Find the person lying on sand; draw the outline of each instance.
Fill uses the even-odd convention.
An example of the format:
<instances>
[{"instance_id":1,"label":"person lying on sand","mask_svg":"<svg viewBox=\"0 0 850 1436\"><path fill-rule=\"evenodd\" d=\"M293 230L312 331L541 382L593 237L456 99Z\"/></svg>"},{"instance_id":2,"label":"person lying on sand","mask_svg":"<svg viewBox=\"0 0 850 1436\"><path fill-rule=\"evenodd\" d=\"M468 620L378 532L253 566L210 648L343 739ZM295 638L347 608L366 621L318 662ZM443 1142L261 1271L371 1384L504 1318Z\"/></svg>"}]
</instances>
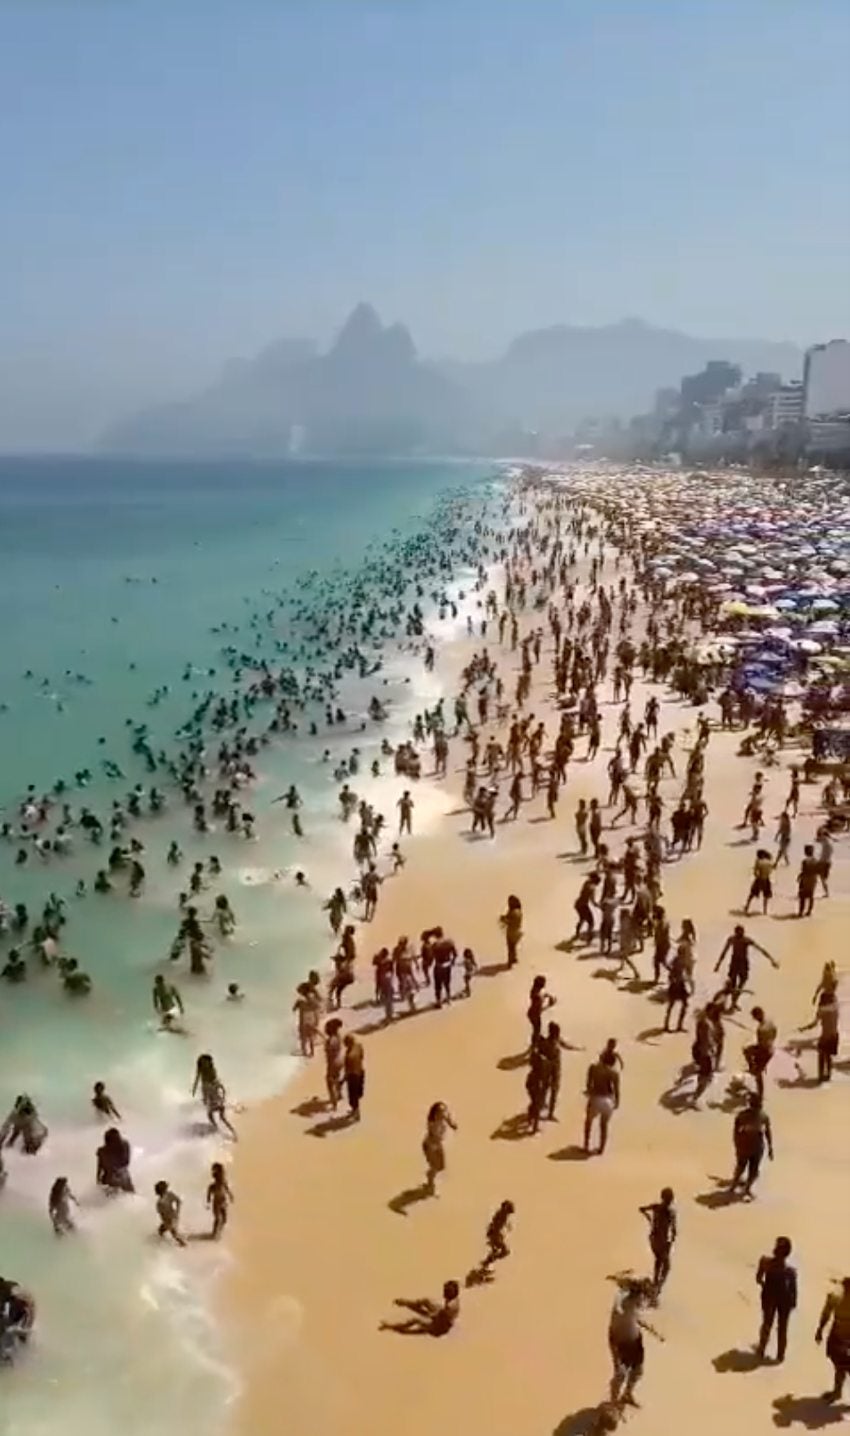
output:
<instances>
[{"instance_id":1,"label":"person lying on sand","mask_svg":"<svg viewBox=\"0 0 850 1436\"><path fill-rule=\"evenodd\" d=\"M419 1334L439 1337L450 1333L458 1318L460 1309L460 1289L457 1281L449 1280L444 1283L441 1303L436 1303L429 1298L415 1299L396 1299L395 1305L410 1311L414 1314L405 1320L394 1323L380 1322L379 1330L393 1331L399 1334Z\"/></svg>"}]
</instances>

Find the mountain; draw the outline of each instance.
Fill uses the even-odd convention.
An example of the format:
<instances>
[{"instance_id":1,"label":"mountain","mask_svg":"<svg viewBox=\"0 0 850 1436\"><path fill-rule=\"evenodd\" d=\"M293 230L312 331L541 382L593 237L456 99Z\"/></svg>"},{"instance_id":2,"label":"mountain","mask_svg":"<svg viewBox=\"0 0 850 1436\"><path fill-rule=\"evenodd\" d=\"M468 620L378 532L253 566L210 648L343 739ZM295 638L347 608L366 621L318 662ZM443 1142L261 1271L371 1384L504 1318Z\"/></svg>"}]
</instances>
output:
<instances>
[{"instance_id":1,"label":"mountain","mask_svg":"<svg viewBox=\"0 0 850 1436\"><path fill-rule=\"evenodd\" d=\"M110 451L154 455L211 455L280 456L298 450L324 454L448 452L462 442L468 425L469 401L451 379L418 358L409 331L398 323L385 328L371 305L357 305L326 354L319 354L305 341L279 341L253 359L227 365L217 383L193 399L150 409L114 426L104 435L100 446Z\"/></svg>"},{"instance_id":2,"label":"mountain","mask_svg":"<svg viewBox=\"0 0 850 1436\"><path fill-rule=\"evenodd\" d=\"M449 364L444 372L467 391L492 422L509 423L553 435L568 433L580 419L606 414L626 419L651 407L657 388L677 386L684 375L701 369L711 358L725 358L741 365L743 372L772 371L795 378L802 370L803 353L793 345L754 340L704 339L657 327L638 319L626 319L617 324L595 328L558 325L525 333L515 340L496 362L474 365Z\"/></svg>"},{"instance_id":3,"label":"mountain","mask_svg":"<svg viewBox=\"0 0 850 1436\"><path fill-rule=\"evenodd\" d=\"M739 363L745 372L776 371L788 379L801 373L802 353L792 345L754 340L707 340L656 327L635 318L597 328L558 325L521 334L497 359L479 363L428 363L418 356L409 331L401 324L384 326L372 306L360 303L352 312L328 352L321 354L307 341L282 339L250 360L229 362L215 384L192 399L147 410L116 425L103 436L100 447L115 452L155 455L281 456L297 450L317 454L498 452L511 444L508 436L534 430L553 438L569 432L581 418L603 414L626 418L650 408L657 388L672 386L716 357Z\"/></svg>"}]
</instances>

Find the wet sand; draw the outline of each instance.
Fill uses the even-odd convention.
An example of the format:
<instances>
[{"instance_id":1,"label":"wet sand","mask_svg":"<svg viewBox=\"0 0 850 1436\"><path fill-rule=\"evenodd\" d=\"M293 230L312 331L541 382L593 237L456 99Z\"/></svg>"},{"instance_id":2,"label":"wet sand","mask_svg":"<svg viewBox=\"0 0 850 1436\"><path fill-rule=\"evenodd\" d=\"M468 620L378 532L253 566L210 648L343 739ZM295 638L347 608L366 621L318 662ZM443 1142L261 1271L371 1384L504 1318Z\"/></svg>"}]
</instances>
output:
<instances>
[{"instance_id":1,"label":"wet sand","mask_svg":"<svg viewBox=\"0 0 850 1436\"><path fill-rule=\"evenodd\" d=\"M385 883L375 923L358 926L359 983L344 1025L372 1026L371 957L378 947L440 923L483 964L470 998L395 1023L366 1037L367 1085L361 1124L325 1126L323 1061L319 1054L279 1099L242 1116L232 1179L236 1196L229 1242L234 1264L223 1293L245 1386L231 1428L248 1436L291 1430L317 1436L460 1432L468 1436L583 1436L608 1384L607 1318L615 1288L605 1277L622 1269L651 1270L645 1224L637 1209L669 1183L676 1191L680 1232L670 1279L654 1321L665 1343L647 1337L647 1370L627 1429L634 1433L767 1433L783 1426L816 1429L837 1417L816 1398L831 1382L831 1369L812 1337L828 1282L848 1266L845 1238L850 1165L846 1136L847 1070L839 1070L830 1089L813 1086L814 1050L795 1057L783 1049L812 1014L811 997L826 958L842 962L850 913L847 849L837 843L830 901L818 901L813 920L794 921L796 864L815 827L819 786L805 788L788 867L777 872L774 916L748 918L747 930L782 963L777 972L756 954L739 1024L727 1020L725 1065L698 1111L682 1110L670 1088L690 1052L691 1034L659 1035L664 1006L610 977L616 963L585 947L562 950L576 920L572 907L585 866L575 859L573 813L579 796L607 796L605 768L618 709L605 705L606 743L592 766L574 758L555 821L546 820L544 793L523 805L518 822L498 825L496 841L468 839L469 814L448 816L439 834L404 844L410 861L401 876ZM706 792L711 811L702 852L664 866L664 902L675 934L684 915L694 918L698 930L696 1006L721 985L711 971L748 889L754 848L736 829L757 762L735 757L739 736L714 733L708 751ZM751 1038L754 999L779 1023L779 1048L768 1077L766 1105L774 1127L776 1163L765 1163L754 1203L729 1202L716 1181L731 1175L733 1109L727 1099L728 1078L744 1069L740 1050ZM564 1038L585 1050L565 1053L558 1123L543 1123L539 1136L518 1136L508 1121L526 1108L527 989L536 973L546 973ZM493 1283L464 1290L459 1324L443 1341L380 1331L380 1321L398 1319L394 1298L437 1297L446 1278L463 1281L484 1255L486 1222L504 1197L517 1206L510 1258L495 1265ZM751 1355L760 1320L754 1267L781 1233L792 1237L801 1290L785 1364L756 1366ZM618 1036L625 1064L622 1105L612 1122L609 1152L586 1161L580 1151L585 1068L611 1034ZM447 1136L448 1165L435 1199L422 1197L422 1139L427 1108L445 1100L460 1128ZM522 897L525 919L519 967L507 973L498 918L510 891ZM767 838L788 790L787 772L773 768L767 777ZM660 730L694 730L695 710L663 699ZM527 711L543 712L550 664L544 658ZM453 742L450 784L460 786L461 743ZM623 824L605 839L618 854L630 829ZM646 689L635 683L631 711L642 711ZM455 669L466 644L438 660ZM636 963L650 977L650 945ZM661 790L668 799L680 786L667 778Z\"/></svg>"}]
</instances>

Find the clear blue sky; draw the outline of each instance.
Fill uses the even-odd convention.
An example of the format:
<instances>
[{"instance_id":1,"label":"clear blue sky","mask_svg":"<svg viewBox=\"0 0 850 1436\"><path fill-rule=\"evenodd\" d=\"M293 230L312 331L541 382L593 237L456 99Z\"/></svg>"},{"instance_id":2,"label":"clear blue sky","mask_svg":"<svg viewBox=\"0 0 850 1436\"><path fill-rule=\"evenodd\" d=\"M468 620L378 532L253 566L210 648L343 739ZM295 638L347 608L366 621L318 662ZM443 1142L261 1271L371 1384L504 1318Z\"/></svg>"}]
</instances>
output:
<instances>
[{"instance_id":1,"label":"clear blue sky","mask_svg":"<svg viewBox=\"0 0 850 1436\"><path fill-rule=\"evenodd\" d=\"M387 318L404 318L426 354L490 355L521 329L557 321L597 323L632 315L703 334L814 340L850 331L850 0L231 0L0 0L0 445L74 443L128 406L193 390L232 355L248 353L280 334L326 338L356 300L370 298Z\"/></svg>"}]
</instances>

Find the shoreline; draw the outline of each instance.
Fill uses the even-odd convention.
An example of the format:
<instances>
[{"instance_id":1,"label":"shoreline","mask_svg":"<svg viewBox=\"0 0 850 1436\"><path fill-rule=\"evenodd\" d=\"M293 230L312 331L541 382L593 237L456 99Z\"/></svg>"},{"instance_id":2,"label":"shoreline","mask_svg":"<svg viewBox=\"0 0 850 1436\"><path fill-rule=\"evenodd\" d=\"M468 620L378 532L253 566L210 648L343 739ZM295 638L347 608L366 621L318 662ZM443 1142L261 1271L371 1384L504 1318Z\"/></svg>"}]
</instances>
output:
<instances>
[{"instance_id":1,"label":"shoreline","mask_svg":"<svg viewBox=\"0 0 850 1436\"><path fill-rule=\"evenodd\" d=\"M439 922L489 970L474 980L472 998L367 1036L367 1083L362 1124L311 1136L325 1088L321 1055L297 1071L284 1094L245 1115L233 1170L236 1205L227 1242L234 1261L219 1296L243 1382L231 1427L262 1436L287 1422L316 1436L363 1436L374 1428L428 1434L445 1427L488 1436L589 1433L610 1370L604 1328L612 1291L604 1279L618 1269L647 1267L645 1233L636 1209L669 1180L677 1191L683 1235L659 1323L667 1342L650 1350L644 1392L648 1411L631 1418L634 1432L676 1429L686 1409L693 1432L743 1420L754 1436L775 1428L771 1406L823 1361L810 1343L815 1307L836 1270L827 1222L841 1223L850 1165L811 1122L813 1099L825 1127L838 1121L842 1079L817 1095L771 1087L782 1183L766 1172L759 1199L726 1224L708 1178L729 1171L731 1118L728 1112L676 1113L657 1098L688 1056L689 1036L658 1039L652 1007L635 992L598 979L608 964L556 950L571 929L580 866L563 853L575 847L571 816L577 796L598 794L607 752L591 764L573 762L555 822L545 820L542 794L490 842L467 842L454 815L412 847L408 868L384 887L375 922L357 929L360 972L376 948ZM665 867L665 901L672 918L695 917L705 968L730 932L729 897L746 891L752 850L736 851L742 787L758 764L736 757L738 736L714 735L711 750L711 818L702 854ZM565 1038L585 1050L565 1054L560 1123L529 1140L503 1140L505 1120L523 1109L527 987L534 972L546 972ZM485 1223L506 1196L518 1205L512 1255L486 1289L463 1292L461 1321L448 1342L399 1342L377 1329L397 1297L437 1296L444 1279L463 1279L483 1255ZM835 898L806 932L808 961L794 970L797 927L751 917L747 927L784 961L780 975L759 969L753 976L784 1036L809 1014L812 988L846 918L846 862L839 848ZM745 1370L746 1346L758 1329L754 1263L786 1227L797 1244L804 1232L806 1275L788 1369L758 1368L744 1385L725 1373ZM584 1067L611 1034L618 1034L626 1062L624 1107L613 1123L610 1152L599 1162L579 1157ZM458 1121L437 1200L406 1200L422 1180L421 1136L427 1106L444 1099ZM505 973L497 919L511 890L521 894L526 926L519 968ZM739 1026L727 1024L728 1071L708 1095L719 1100L750 1030L747 1002ZM793 1205L813 1162L819 1163L819 1213L800 1216ZM693 730L696 712L664 697L662 729ZM781 1052L773 1079L797 1087L792 1062ZM692 1413L691 1398L718 1414L707 1426ZM607 742L615 708L605 704ZM530 707L545 702L537 681ZM771 776L771 803L784 775ZM701 1293L696 1314L686 1288ZM370 996L361 980L354 1003Z\"/></svg>"}]
</instances>

